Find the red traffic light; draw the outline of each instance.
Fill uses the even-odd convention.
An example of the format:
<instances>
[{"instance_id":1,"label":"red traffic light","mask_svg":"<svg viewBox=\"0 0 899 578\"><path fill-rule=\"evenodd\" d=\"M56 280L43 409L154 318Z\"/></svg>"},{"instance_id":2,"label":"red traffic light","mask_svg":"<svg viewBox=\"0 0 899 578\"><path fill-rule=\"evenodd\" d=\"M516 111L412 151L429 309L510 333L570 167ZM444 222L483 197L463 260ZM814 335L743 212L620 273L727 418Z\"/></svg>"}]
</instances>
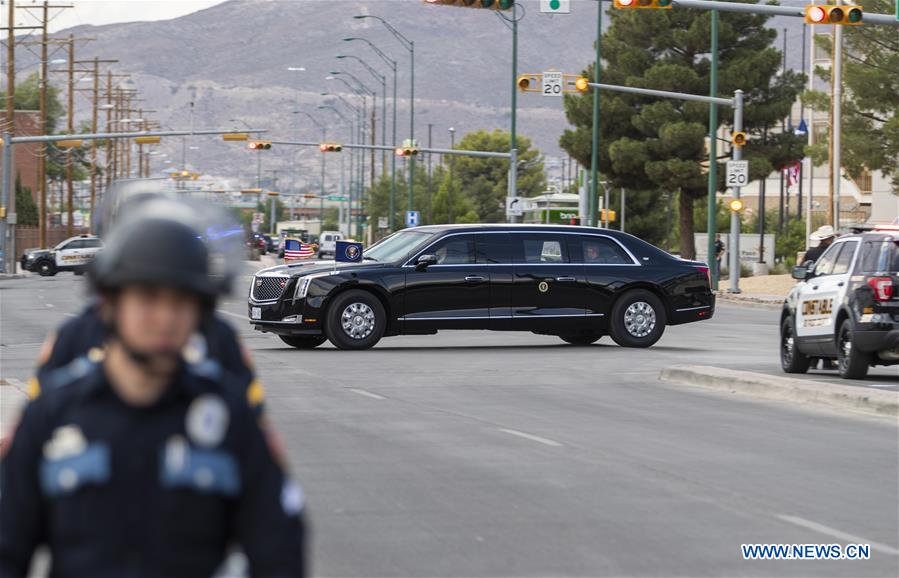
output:
<instances>
[{"instance_id":1,"label":"red traffic light","mask_svg":"<svg viewBox=\"0 0 899 578\"><path fill-rule=\"evenodd\" d=\"M267 150L271 149L271 142L267 141L248 141L248 148L252 150Z\"/></svg>"},{"instance_id":2,"label":"red traffic light","mask_svg":"<svg viewBox=\"0 0 899 578\"><path fill-rule=\"evenodd\" d=\"M320 143L319 147L321 152L342 152L342 145L336 143L330 142Z\"/></svg>"},{"instance_id":3,"label":"red traffic light","mask_svg":"<svg viewBox=\"0 0 899 578\"><path fill-rule=\"evenodd\" d=\"M396 155L402 157L409 157L417 155L420 151L414 147L399 147L395 149Z\"/></svg>"}]
</instances>

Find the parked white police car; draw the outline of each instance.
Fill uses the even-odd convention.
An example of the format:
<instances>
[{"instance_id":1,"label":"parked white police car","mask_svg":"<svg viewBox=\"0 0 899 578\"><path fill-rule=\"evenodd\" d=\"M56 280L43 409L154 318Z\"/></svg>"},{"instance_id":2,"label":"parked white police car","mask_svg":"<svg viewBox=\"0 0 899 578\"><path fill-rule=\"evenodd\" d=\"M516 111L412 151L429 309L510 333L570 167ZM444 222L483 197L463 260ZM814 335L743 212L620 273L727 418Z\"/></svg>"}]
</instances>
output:
<instances>
[{"instance_id":1,"label":"parked white police car","mask_svg":"<svg viewBox=\"0 0 899 578\"><path fill-rule=\"evenodd\" d=\"M102 242L99 237L88 235L81 235L64 240L52 249L27 249L21 258L22 269L38 273L42 276L52 276L61 271L72 271L79 275L84 271L84 267L89 264L102 248Z\"/></svg>"},{"instance_id":2,"label":"parked white police car","mask_svg":"<svg viewBox=\"0 0 899 578\"><path fill-rule=\"evenodd\" d=\"M860 379L865 377L870 366L899 364L899 228L887 227L881 230L846 236L835 241L810 269L804 266L794 268L792 276L800 281L788 294L781 315L781 363L786 373L806 373L813 358L836 359L839 373L843 378Z\"/></svg>"}]
</instances>

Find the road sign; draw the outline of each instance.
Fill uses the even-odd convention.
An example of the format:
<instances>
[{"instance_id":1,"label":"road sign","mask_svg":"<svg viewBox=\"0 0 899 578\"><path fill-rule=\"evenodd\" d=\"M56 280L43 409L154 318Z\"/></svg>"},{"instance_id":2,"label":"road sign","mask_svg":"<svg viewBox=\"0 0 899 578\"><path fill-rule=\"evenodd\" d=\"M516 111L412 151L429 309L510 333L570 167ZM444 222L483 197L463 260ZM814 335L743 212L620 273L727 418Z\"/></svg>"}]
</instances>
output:
<instances>
[{"instance_id":1,"label":"road sign","mask_svg":"<svg viewBox=\"0 0 899 578\"><path fill-rule=\"evenodd\" d=\"M387 229L389 225L388 224L388 218L386 217L379 217L378 222L378 228L381 229Z\"/></svg>"},{"instance_id":2,"label":"road sign","mask_svg":"<svg viewBox=\"0 0 899 578\"><path fill-rule=\"evenodd\" d=\"M406 226L411 227L418 226L420 219L420 215L419 211L406 211L405 222Z\"/></svg>"},{"instance_id":3,"label":"road sign","mask_svg":"<svg viewBox=\"0 0 899 578\"><path fill-rule=\"evenodd\" d=\"M746 186L749 181L749 161L745 160L738 161L727 161L726 166L726 186L731 187L739 187Z\"/></svg>"},{"instance_id":4,"label":"road sign","mask_svg":"<svg viewBox=\"0 0 899 578\"><path fill-rule=\"evenodd\" d=\"M563 93L563 73L554 71L542 72L542 93L544 96L561 97Z\"/></svg>"},{"instance_id":5,"label":"road sign","mask_svg":"<svg viewBox=\"0 0 899 578\"><path fill-rule=\"evenodd\" d=\"M541 4L540 9L541 13L558 14L566 14L570 13L570 0L541 0Z\"/></svg>"},{"instance_id":6,"label":"road sign","mask_svg":"<svg viewBox=\"0 0 899 578\"><path fill-rule=\"evenodd\" d=\"M523 215L524 211L524 198L515 196L517 197L506 197L506 216L519 217Z\"/></svg>"},{"instance_id":7,"label":"road sign","mask_svg":"<svg viewBox=\"0 0 899 578\"><path fill-rule=\"evenodd\" d=\"M347 196L335 195L329 195L325 198L330 201L345 201L347 200Z\"/></svg>"}]
</instances>

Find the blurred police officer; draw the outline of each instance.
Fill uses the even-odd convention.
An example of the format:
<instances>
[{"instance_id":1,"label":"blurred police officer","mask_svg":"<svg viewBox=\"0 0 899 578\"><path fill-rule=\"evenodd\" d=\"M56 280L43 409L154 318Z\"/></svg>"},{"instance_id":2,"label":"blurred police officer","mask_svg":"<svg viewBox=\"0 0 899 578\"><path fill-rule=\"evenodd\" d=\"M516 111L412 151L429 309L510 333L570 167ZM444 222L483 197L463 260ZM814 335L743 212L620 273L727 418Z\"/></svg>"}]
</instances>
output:
<instances>
[{"instance_id":1,"label":"blurred police officer","mask_svg":"<svg viewBox=\"0 0 899 578\"><path fill-rule=\"evenodd\" d=\"M209 229L224 230L229 226L228 220L209 205L195 206L184 200L177 200L159 190L159 185L152 182L122 182L106 196L94 224L95 231L102 235L109 231L116 222L138 214L175 215L199 231L205 232ZM100 318L99 302L93 300L75 317L68 320L48 336L38 357L36 376L29 385L30 396L38 395L42 383L46 382L54 371L102 346L106 339L106 326ZM261 386L256 379L249 354L241 345L235 330L214 312L204 319L187 348L187 353L196 361L204 357L217 363L243 385L252 404L261 412L264 394ZM230 265L239 263L239 256L228 252L240 253L242 246L227 243L228 236L217 235L215 239L204 238L210 251L224 253L224 262L230 266L214 279L220 284L221 292L227 292L235 275ZM239 226L234 225L236 231L240 232Z\"/></svg>"},{"instance_id":2,"label":"blurred police officer","mask_svg":"<svg viewBox=\"0 0 899 578\"><path fill-rule=\"evenodd\" d=\"M304 571L302 492L277 463L242 392L216 364L190 365L182 355L193 333L211 316L219 289L210 277L210 255L196 230L176 220L154 217L132 220L113 233L90 273L100 297L99 312L107 334L103 354L80 359L55 372L25 411L0 464L0 578L26 576L35 548L46 543L52 556L51 576L129 577L134 576L197 577L212 576L232 542L241 545L254 577L302 576Z\"/></svg>"}]
</instances>

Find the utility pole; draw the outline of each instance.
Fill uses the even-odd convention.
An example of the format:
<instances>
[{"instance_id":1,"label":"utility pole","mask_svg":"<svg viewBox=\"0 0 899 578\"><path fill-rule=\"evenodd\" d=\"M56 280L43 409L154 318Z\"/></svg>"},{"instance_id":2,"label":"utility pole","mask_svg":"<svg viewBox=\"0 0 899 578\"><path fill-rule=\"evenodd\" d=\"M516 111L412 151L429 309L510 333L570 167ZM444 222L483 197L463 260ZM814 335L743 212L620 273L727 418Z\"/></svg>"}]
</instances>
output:
<instances>
[{"instance_id":1,"label":"utility pole","mask_svg":"<svg viewBox=\"0 0 899 578\"><path fill-rule=\"evenodd\" d=\"M841 176L841 140L842 118L842 68L843 34L842 26L834 26L832 83L832 114L831 131L832 135L831 171L830 200L831 224L838 232L840 225L840 198ZM836 0L836 5L843 5L842 0Z\"/></svg>"},{"instance_id":2,"label":"utility pole","mask_svg":"<svg viewBox=\"0 0 899 578\"><path fill-rule=\"evenodd\" d=\"M74 35L70 34L67 42L68 48L68 65L67 69L68 77L67 106L68 110L67 119L67 128L69 134L74 134L74 76L75 42ZM67 201L67 224L66 228L68 237L73 236L73 229L74 213L73 206L74 200L73 167L72 147L67 147L65 157L66 161Z\"/></svg>"},{"instance_id":3,"label":"utility pole","mask_svg":"<svg viewBox=\"0 0 899 578\"><path fill-rule=\"evenodd\" d=\"M431 225L432 199L432 153L428 153L427 178L427 216L426 223ZM428 148L432 148L432 135L433 123L428 123Z\"/></svg>"},{"instance_id":4,"label":"utility pole","mask_svg":"<svg viewBox=\"0 0 899 578\"><path fill-rule=\"evenodd\" d=\"M48 2L44 1L42 11L41 28L42 32L39 86L39 127L41 135L46 135L47 58L48 32L47 26L48 22ZM47 201L46 178L46 152L47 148L45 143L40 143L38 149L38 183L40 199L39 224L39 244L41 249L45 249L47 245Z\"/></svg>"}]
</instances>

